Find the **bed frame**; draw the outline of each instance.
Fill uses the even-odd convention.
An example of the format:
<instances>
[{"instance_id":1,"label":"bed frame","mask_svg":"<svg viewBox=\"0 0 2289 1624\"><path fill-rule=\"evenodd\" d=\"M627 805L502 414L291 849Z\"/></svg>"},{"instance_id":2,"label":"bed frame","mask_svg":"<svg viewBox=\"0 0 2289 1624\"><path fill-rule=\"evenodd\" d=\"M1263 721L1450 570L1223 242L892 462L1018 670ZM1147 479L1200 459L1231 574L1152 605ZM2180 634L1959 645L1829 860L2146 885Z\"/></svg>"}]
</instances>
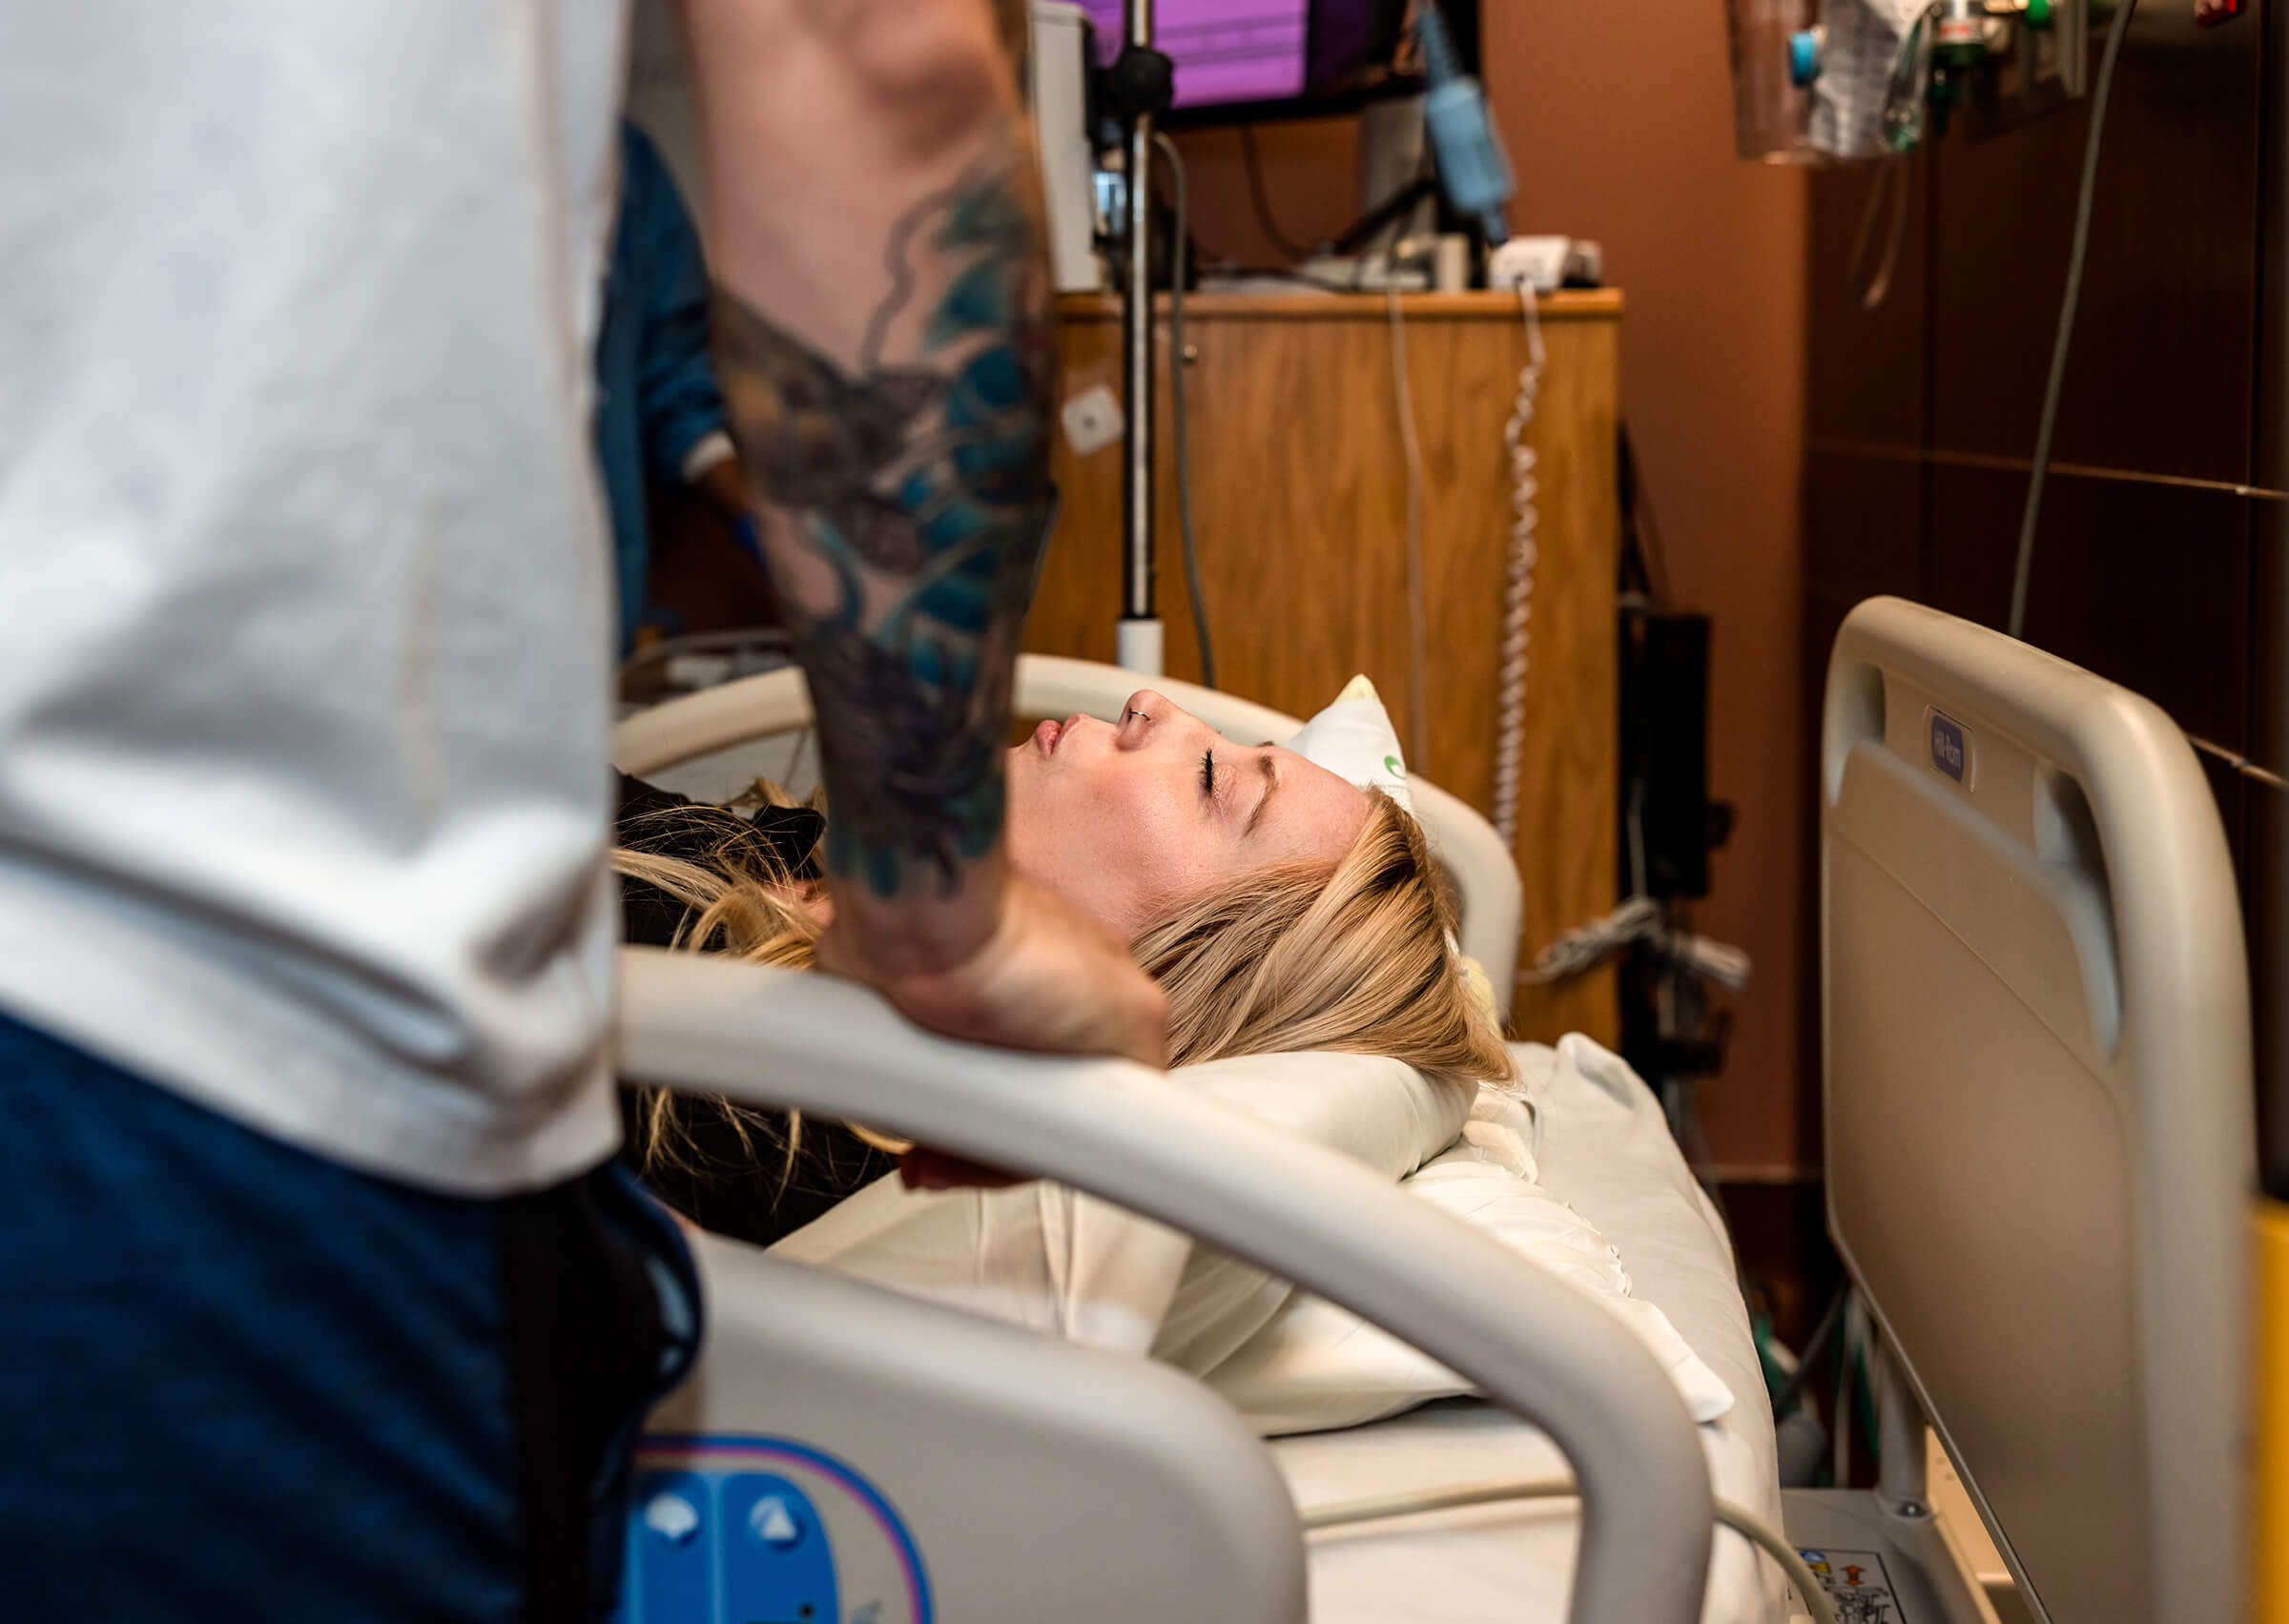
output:
<instances>
[{"instance_id":1,"label":"bed frame","mask_svg":"<svg viewBox=\"0 0 2289 1624\"><path fill-rule=\"evenodd\" d=\"M2116 686L1993 632L1900 600L1873 599L1847 617L1829 661L1821 762L1824 1067L1829 1226L1899 1378L1894 1413L1911 1401L1945 1444L2033 1615L2065 1623L2243 1618L2250 1270L2242 1223L2255 1178L2249 1007L2237 891L2222 829L2204 776L2181 733L2156 707ZM1877 1523L1905 1535L1928 1511L1889 1469L1923 1444L1920 1427L1893 1428ZM1791 1499L1790 1531L1810 1544Z\"/></svg>"},{"instance_id":2,"label":"bed frame","mask_svg":"<svg viewBox=\"0 0 2289 1624\"><path fill-rule=\"evenodd\" d=\"M1291 1503L1262 1445L1206 1390L1162 1367L1067 1346L708 1239L698 1248L715 1324L697 1371L653 1420L634 1529L629 1621L753 1616L699 1569L712 1549L794 1584L816 1520L835 1530L836 1550L879 1547L876 1620L1085 1617L1098 1624L1215 1618L1221 1624L1297 1624L1305 1611L1303 1548ZM1546 1431L1569 1456L1584 1497L1570 1617L1578 1624L1683 1624L1699 1615L1711 1540L1712 1497L1695 1430L1668 1377L1634 1335L1598 1305L1489 1239L1432 1211L1331 1153L1299 1143L1127 1062L1018 1056L927 1038L856 985L692 956L624 949L619 1063L623 1077L856 1119L1014 1170L1051 1177L1186 1230L1393 1329ZM726 686L629 718L615 737L619 765L639 774L809 722L800 677L785 670ZM1502 844L1470 809L1417 779L1413 800L1464 896L1464 941L1506 996L1516 964L1519 881ZM1110 668L1028 657L1019 666L1019 714L1115 713L1134 677ZM1295 719L1188 685L1162 684L1170 696L1236 737L1283 737Z\"/></svg>"}]
</instances>

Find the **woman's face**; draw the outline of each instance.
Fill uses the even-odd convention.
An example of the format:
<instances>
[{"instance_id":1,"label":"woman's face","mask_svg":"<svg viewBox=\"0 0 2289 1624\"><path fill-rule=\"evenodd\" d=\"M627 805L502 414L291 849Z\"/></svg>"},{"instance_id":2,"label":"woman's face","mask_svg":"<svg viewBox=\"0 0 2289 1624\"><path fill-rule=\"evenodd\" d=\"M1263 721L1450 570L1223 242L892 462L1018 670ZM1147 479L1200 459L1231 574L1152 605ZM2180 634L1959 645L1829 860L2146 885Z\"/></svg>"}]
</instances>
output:
<instances>
[{"instance_id":1,"label":"woman's face","mask_svg":"<svg viewBox=\"0 0 2289 1624\"><path fill-rule=\"evenodd\" d=\"M1153 689L1133 693L1118 725L1084 716L1041 723L1031 739L1009 752L1007 847L1012 867L1130 940L1169 907L1206 894L1222 882L1276 862L1336 863L1352 847L1369 815L1368 796L1340 777L1280 747L1234 745Z\"/></svg>"}]
</instances>

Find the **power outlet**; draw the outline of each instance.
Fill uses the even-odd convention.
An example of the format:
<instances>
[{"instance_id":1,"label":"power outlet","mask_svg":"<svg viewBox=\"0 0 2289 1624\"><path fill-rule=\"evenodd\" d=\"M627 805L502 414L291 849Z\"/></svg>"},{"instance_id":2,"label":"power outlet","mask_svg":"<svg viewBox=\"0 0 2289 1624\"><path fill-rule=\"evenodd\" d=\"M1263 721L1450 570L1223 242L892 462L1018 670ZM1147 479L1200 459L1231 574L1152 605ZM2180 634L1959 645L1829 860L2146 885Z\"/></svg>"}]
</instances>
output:
<instances>
[{"instance_id":1,"label":"power outlet","mask_svg":"<svg viewBox=\"0 0 2289 1624\"><path fill-rule=\"evenodd\" d=\"M1987 60L1969 78L1965 114L1969 138L1982 140L2018 128L2086 96L2091 70L2089 0L2050 0L2050 26L2035 30L2016 16L1992 20L2000 34L1992 40Z\"/></svg>"}]
</instances>

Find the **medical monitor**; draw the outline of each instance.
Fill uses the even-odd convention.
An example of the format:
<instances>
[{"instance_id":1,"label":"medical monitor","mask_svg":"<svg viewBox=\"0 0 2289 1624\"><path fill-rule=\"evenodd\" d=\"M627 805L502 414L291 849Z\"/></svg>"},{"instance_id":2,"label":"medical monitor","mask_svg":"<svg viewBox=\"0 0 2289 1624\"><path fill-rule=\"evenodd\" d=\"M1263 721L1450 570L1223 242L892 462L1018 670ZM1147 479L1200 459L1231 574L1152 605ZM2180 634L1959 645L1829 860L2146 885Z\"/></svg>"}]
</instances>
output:
<instances>
[{"instance_id":1,"label":"medical monitor","mask_svg":"<svg viewBox=\"0 0 2289 1624\"><path fill-rule=\"evenodd\" d=\"M1422 87L1406 50L1407 0L1158 0L1154 7L1155 45L1174 60L1176 103L1165 122L1175 127L1344 113L1380 96L1412 93ZM1125 39L1124 0L1081 0L1094 31L1098 63L1110 64ZM1442 7L1467 70L1476 72L1479 31L1477 0L1448 0Z\"/></svg>"}]
</instances>

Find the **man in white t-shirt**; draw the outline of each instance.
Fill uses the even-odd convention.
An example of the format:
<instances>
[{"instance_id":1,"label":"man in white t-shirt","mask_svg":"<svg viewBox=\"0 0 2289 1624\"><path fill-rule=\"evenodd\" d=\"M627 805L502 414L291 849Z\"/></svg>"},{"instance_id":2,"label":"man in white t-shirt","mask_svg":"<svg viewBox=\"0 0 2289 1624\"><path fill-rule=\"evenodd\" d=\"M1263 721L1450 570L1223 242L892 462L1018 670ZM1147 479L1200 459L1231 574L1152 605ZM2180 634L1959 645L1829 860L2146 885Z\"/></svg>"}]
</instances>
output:
<instances>
[{"instance_id":1,"label":"man in white t-shirt","mask_svg":"<svg viewBox=\"0 0 2289 1624\"><path fill-rule=\"evenodd\" d=\"M238 0L198 7L76 0L0 9L0 1501L11 1616L392 1619L596 1616L609 1592L624 1437L692 1317L653 1265L683 1265L673 1231L605 1164L617 1139L605 1048L614 941L607 835L608 594L588 431L589 350L609 208L625 17L616 0ZM1046 290L1019 113L983 0L684 0L710 177L720 372L819 711L836 818L836 911L821 957L941 1030L1032 1047L1161 1055L1161 1003L1120 946L1004 873L998 743L1048 455Z\"/></svg>"}]
</instances>

